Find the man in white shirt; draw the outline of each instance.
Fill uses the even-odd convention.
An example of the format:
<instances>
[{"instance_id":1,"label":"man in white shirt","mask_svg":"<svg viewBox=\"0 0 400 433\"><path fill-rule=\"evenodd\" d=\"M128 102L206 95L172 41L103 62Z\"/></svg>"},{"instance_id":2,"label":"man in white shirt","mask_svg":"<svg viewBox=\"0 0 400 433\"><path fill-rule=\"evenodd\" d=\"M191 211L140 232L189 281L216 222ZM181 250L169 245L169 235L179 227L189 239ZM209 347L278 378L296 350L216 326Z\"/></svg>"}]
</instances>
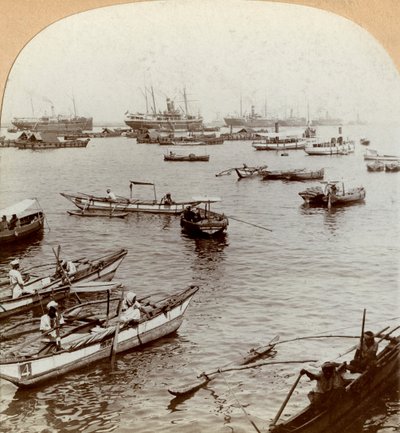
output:
<instances>
[{"instance_id":1,"label":"man in white shirt","mask_svg":"<svg viewBox=\"0 0 400 433\"><path fill-rule=\"evenodd\" d=\"M19 270L19 260L17 258L10 262L10 264L12 269L9 272L9 278L10 284L12 287L12 298L14 299L19 297L22 295L24 286L24 282L21 274Z\"/></svg>"},{"instance_id":2,"label":"man in white shirt","mask_svg":"<svg viewBox=\"0 0 400 433\"><path fill-rule=\"evenodd\" d=\"M117 200L116 195L110 190L112 189L107 189L107 199L110 201L115 201Z\"/></svg>"},{"instance_id":3,"label":"man in white shirt","mask_svg":"<svg viewBox=\"0 0 400 433\"><path fill-rule=\"evenodd\" d=\"M48 339L47 341L55 341L59 344L59 331L58 327L65 323L63 317L58 311L58 303L54 300L47 303L47 308L48 312L41 317L40 326L40 331L46 335Z\"/></svg>"},{"instance_id":4,"label":"man in white shirt","mask_svg":"<svg viewBox=\"0 0 400 433\"><path fill-rule=\"evenodd\" d=\"M141 305L136 299L137 297L134 292L127 292L123 301L122 308L122 313L120 319L122 323L135 322L139 322L141 315L141 311L147 314L143 307Z\"/></svg>"}]
</instances>

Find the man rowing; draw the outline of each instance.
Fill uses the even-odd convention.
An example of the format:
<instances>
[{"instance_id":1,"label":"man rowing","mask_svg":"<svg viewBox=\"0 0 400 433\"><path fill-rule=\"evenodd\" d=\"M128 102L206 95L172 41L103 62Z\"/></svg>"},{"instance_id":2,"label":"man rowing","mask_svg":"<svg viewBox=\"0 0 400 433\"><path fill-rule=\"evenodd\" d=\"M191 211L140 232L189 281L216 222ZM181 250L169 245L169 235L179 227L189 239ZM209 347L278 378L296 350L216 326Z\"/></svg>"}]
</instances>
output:
<instances>
[{"instance_id":1,"label":"man rowing","mask_svg":"<svg viewBox=\"0 0 400 433\"><path fill-rule=\"evenodd\" d=\"M370 367L374 365L376 361L376 357L378 349L378 344L375 340L374 333L370 331L366 331L363 335L362 344L361 341L357 348L353 359L347 367L349 371L354 372L358 372L360 373L366 370Z\"/></svg>"},{"instance_id":2,"label":"man rowing","mask_svg":"<svg viewBox=\"0 0 400 433\"><path fill-rule=\"evenodd\" d=\"M301 370L300 375L306 375L311 380L316 380L317 382L315 389L309 392L308 397L312 405L323 407L333 400L338 398L344 390L345 385L345 381L342 376L346 368L346 364L338 364L334 362L325 362L321 367L321 371L316 374L310 372L304 369Z\"/></svg>"}]
</instances>

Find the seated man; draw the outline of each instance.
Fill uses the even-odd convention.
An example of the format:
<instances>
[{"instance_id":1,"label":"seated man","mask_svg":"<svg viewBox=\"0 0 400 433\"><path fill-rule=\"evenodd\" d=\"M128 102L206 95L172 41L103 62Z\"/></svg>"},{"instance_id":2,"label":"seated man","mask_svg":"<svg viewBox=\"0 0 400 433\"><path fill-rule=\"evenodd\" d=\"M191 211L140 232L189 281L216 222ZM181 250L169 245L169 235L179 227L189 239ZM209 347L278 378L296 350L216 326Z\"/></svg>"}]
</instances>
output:
<instances>
[{"instance_id":1,"label":"seated man","mask_svg":"<svg viewBox=\"0 0 400 433\"><path fill-rule=\"evenodd\" d=\"M359 344L357 348L353 359L348 367L347 367L349 371L354 372L362 372L366 370L370 367L374 365L376 361L376 356L378 349L378 343L375 341L373 332L369 331L366 331L363 336L363 342Z\"/></svg>"},{"instance_id":2,"label":"seated man","mask_svg":"<svg viewBox=\"0 0 400 433\"><path fill-rule=\"evenodd\" d=\"M174 204L174 201L173 201L170 193L167 193L161 200L161 202L165 204L166 205L170 205Z\"/></svg>"},{"instance_id":3,"label":"seated man","mask_svg":"<svg viewBox=\"0 0 400 433\"><path fill-rule=\"evenodd\" d=\"M195 217L195 213L192 210L191 206L187 206L184 211L183 216L184 219L188 221L193 221Z\"/></svg>"},{"instance_id":4,"label":"seated man","mask_svg":"<svg viewBox=\"0 0 400 433\"><path fill-rule=\"evenodd\" d=\"M107 200L112 202L117 201L116 195L110 190L112 189L107 189L107 197L106 195Z\"/></svg>"},{"instance_id":5,"label":"seated man","mask_svg":"<svg viewBox=\"0 0 400 433\"><path fill-rule=\"evenodd\" d=\"M131 322L138 323L141 317L141 311L147 315L146 311L137 300L137 295L132 291L127 292L123 301L122 308L122 313L120 317L120 321L125 324Z\"/></svg>"},{"instance_id":6,"label":"seated man","mask_svg":"<svg viewBox=\"0 0 400 433\"><path fill-rule=\"evenodd\" d=\"M56 342L58 347L60 345L59 332L59 326L65 323L63 317L58 311L58 303L54 300L47 303L47 313L41 317L40 326L40 331L46 335L46 339L42 341L46 343L51 342Z\"/></svg>"},{"instance_id":7,"label":"seated man","mask_svg":"<svg viewBox=\"0 0 400 433\"><path fill-rule=\"evenodd\" d=\"M344 363L339 369L335 368L341 365L333 362L325 362L321 368L321 372L317 374L314 374L304 369L302 369L300 373L308 376L310 380L317 380L316 388L307 395L312 405L315 405L320 407L324 407L334 399L339 398L344 389L345 383L342 377L342 373L346 368Z\"/></svg>"}]
</instances>

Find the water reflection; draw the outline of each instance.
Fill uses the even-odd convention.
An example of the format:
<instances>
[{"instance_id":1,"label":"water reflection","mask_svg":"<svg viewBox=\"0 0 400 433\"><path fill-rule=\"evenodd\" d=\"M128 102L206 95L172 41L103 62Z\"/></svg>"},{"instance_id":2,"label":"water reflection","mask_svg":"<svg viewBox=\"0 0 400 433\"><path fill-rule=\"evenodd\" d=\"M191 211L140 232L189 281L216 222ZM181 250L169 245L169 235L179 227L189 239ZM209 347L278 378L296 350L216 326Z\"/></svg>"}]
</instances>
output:
<instances>
[{"instance_id":1,"label":"water reflection","mask_svg":"<svg viewBox=\"0 0 400 433\"><path fill-rule=\"evenodd\" d=\"M5 244L1 244L0 255L0 264L8 264L11 259L17 258L21 258L27 256L34 255L35 252L39 251L39 247L43 239L44 234L42 230L33 234L17 242Z\"/></svg>"}]
</instances>

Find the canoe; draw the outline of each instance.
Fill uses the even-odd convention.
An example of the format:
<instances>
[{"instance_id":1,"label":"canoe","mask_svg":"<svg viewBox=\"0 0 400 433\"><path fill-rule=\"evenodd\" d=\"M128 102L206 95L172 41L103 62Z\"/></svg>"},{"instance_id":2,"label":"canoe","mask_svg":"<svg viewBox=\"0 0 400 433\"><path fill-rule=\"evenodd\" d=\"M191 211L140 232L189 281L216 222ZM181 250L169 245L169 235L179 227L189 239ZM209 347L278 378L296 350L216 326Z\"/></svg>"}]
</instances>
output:
<instances>
[{"instance_id":1,"label":"canoe","mask_svg":"<svg viewBox=\"0 0 400 433\"><path fill-rule=\"evenodd\" d=\"M8 288L9 295L0 297L0 320L5 318L28 310L41 305L45 305L49 300L56 299L61 299L67 296L70 292L70 288L85 282L96 281L111 281L116 271L127 253L127 249L121 249L112 253L90 260L72 260L77 269L76 273L69 277L70 284L66 285L64 279L55 274L51 274L30 280L25 283L24 289L35 293L24 293L20 297L13 299L11 295L11 287ZM2 290L8 291L7 287Z\"/></svg>"},{"instance_id":2,"label":"canoe","mask_svg":"<svg viewBox=\"0 0 400 433\"><path fill-rule=\"evenodd\" d=\"M50 343L47 350L36 350L27 355L15 354L11 350L7 356L0 359L0 378L10 382L21 388L34 386L58 377L63 374L79 369L102 359L109 358L112 350L117 353L121 353L154 341L174 332L179 328L191 300L199 288L194 285L182 291L176 293L164 300L155 303L150 307L146 307L149 317L143 314L138 324L119 324L118 320L114 325L106 326L98 326L98 322L84 323L64 333L60 329L60 345L58 349ZM29 346L23 352L29 351ZM113 340L117 337L117 344Z\"/></svg>"},{"instance_id":3,"label":"canoe","mask_svg":"<svg viewBox=\"0 0 400 433\"><path fill-rule=\"evenodd\" d=\"M325 188L323 189L319 186L307 188L307 189L298 193L302 197L306 204L313 206L320 206L325 207L346 205L364 201L366 194L364 187L360 186L345 190L344 183L340 183L336 181L330 181L326 182L321 182L325 184Z\"/></svg>"},{"instance_id":4,"label":"canoe","mask_svg":"<svg viewBox=\"0 0 400 433\"><path fill-rule=\"evenodd\" d=\"M192 211L193 215L188 216L186 210L181 216L180 225L183 231L194 236L207 237L211 237L223 234L226 231L229 224L228 218L223 214L217 213L210 210L210 204L221 200L218 198L210 198L204 197L201 201L205 203L205 209L198 207Z\"/></svg>"},{"instance_id":5,"label":"canoe","mask_svg":"<svg viewBox=\"0 0 400 433\"><path fill-rule=\"evenodd\" d=\"M80 209L78 210L72 210L74 211L68 210L67 212L69 215L85 217L99 217L118 218L124 218L129 214L126 212L120 212L94 210L86 210Z\"/></svg>"},{"instance_id":6,"label":"canoe","mask_svg":"<svg viewBox=\"0 0 400 433\"><path fill-rule=\"evenodd\" d=\"M3 227L0 228L0 243L6 243L17 242L25 238L42 230L44 226L45 215L36 198L32 199L26 199L6 208L0 210L0 221L5 215L9 224L13 215L16 215L18 219L15 225L14 224Z\"/></svg>"},{"instance_id":7,"label":"canoe","mask_svg":"<svg viewBox=\"0 0 400 433\"><path fill-rule=\"evenodd\" d=\"M319 170L310 170L304 169L296 170L292 172L291 171L285 179L293 181L298 180L302 181L304 180L323 179L324 177L324 168L323 168Z\"/></svg>"},{"instance_id":8,"label":"canoe","mask_svg":"<svg viewBox=\"0 0 400 433\"><path fill-rule=\"evenodd\" d=\"M201 161L205 162L209 161L210 156L208 155L196 155L192 153L188 155L183 155L171 154L172 153L164 155L164 160L167 161L185 161L190 162Z\"/></svg>"},{"instance_id":9,"label":"canoe","mask_svg":"<svg viewBox=\"0 0 400 433\"><path fill-rule=\"evenodd\" d=\"M244 167L234 168L234 169L240 179L251 177L257 175L262 175L264 170L268 167L266 166L253 167L243 166Z\"/></svg>"},{"instance_id":10,"label":"canoe","mask_svg":"<svg viewBox=\"0 0 400 433\"><path fill-rule=\"evenodd\" d=\"M384 171L385 169L385 163L379 160L375 160L367 164L367 170L373 172Z\"/></svg>"},{"instance_id":11,"label":"canoe","mask_svg":"<svg viewBox=\"0 0 400 433\"><path fill-rule=\"evenodd\" d=\"M177 215L181 214L188 205L195 206L201 202L193 201L175 202L172 204L166 204L162 201L152 200L144 200L129 198L118 198L114 201L111 201L105 197L101 197L87 194L79 193L75 194L61 193L60 194L75 205L80 209L85 210L95 210L111 212L137 212L157 214L162 214Z\"/></svg>"},{"instance_id":12,"label":"canoe","mask_svg":"<svg viewBox=\"0 0 400 433\"><path fill-rule=\"evenodd\" d=\"M365 412L366 408L386 389L397 382L400 363L400 337L391 338L389 343L377 356L377 363L346 386L340 399L333 400L327 409L323 410L318 410L310 405L281 423L275 425L271 425L269 431L272 433L288 433L292 432L301 433L341 433L347 428L351 426L354 421Z\"/></svg>"}]
</instances>

